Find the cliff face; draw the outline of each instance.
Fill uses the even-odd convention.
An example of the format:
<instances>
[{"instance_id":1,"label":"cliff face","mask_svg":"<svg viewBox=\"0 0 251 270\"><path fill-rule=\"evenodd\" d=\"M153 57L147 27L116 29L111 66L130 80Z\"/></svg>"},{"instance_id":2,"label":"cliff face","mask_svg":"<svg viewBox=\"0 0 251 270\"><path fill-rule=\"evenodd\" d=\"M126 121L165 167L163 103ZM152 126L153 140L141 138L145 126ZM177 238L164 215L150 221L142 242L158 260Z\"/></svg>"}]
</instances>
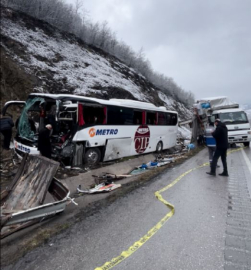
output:
<instances>
[{"instance_id":1,"label":"cliff face","mask_svg":"<svg viewBox=\"0 0 251 270\"><path fill-rule=\"evenodd\" d=\"M124 98L133 99L141 101L151 102L158 106L165 106L171 110L177 110L182 120L190 118L191 114L190 110L181 103L176 101L172 96L168 96L161 91L141 75L114 57L94 47L89 46L73 35L62 32L47 23L33 18L22 13L1 7L1 95L2 99L1 103L11 100L26 100L29 93L34 92L76 94L107 99L112 98Z\"/></svg>"}]
</instances>

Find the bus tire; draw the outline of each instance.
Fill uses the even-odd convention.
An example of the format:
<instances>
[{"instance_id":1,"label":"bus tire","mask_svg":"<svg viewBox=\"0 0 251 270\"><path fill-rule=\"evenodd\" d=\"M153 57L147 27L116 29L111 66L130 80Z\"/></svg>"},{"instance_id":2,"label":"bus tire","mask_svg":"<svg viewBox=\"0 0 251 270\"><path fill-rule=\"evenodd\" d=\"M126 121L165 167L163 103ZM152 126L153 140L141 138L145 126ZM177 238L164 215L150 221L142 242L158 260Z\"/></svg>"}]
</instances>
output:
<instances>
[{"instance_id":1,"label":"bus tire","mask_svg":"<svg viewBox=\"0 0 251 270\"><path fill-rule=\"evenodd\" d=\"M157 143L156 150L157 154L158 153L162 151L163 149L163 145L162 141L160 141Z\"/></svg>"},{"instance_id":2,"label":"bus tire","mask_svg":"<svg viewBox=\"0 0 251 270\"><path fill-rule=\"evenodd\" d=\"M85 152L84 159L84 163L90 166L97 165L99 162L101 157L101 153L99 149L100 148L90 148Z\"/></svg>"},{"instance_id":3,"label":"bus tire","mask_svg":"<svg viewBox=\"0 0 251 270\"><path fill-rule=\"evenodd\" d=\"M244 142L244 146L249 147L250 146L250 142Z\"/></svg>"}]
</instances>

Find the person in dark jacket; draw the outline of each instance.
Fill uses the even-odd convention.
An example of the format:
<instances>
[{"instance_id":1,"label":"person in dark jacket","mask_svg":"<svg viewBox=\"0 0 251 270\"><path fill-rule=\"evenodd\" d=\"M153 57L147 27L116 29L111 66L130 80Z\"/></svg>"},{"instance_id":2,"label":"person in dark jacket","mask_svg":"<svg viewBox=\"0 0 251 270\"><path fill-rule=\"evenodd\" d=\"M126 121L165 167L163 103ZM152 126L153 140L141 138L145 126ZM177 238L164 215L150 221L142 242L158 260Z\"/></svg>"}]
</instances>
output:
<instances>
[{"instance_id":1,"label":"person in dark jacket","mask_svg":"<svg viewBox=\"0 0 251 270\"><path fill-rule=\"evenodd\" d=\"M51 145L50 138L52 127L53 126L49 124L47 125L46 125L44 129L43 129L39 132L38 143L38 150L40 151L41 155L47 157L47 158L51 158Z\"/></svg>"},{"instance_id":2,"label":"person in dark jacket","mask_svg":"<svg viewBox=\"0 0 251 270\"><path fill-rule=\"evenodd\" d=\"M216 129L215 130L212 134L216 141L216 149L213 158L211 169L211 171L206 173L215 176L216 174L216 168L219 157L221 157L222 162L223 166L223 172L220 174L218 175L223 176L228 176L228 172L227 165L226 157L228 145L228 130L225 124L223 123L218 119L216 119L215 122Z\"/></svg>"},{"instance_id":3,"label":"person in dark jacket","mask_svg":"<svg viewBox=\"0 0 251 270\"><path fill-rule=\"evenodd\" d=\"M4 117L1 113L0 118L0 130L4 137L3 148L7 150L9 150L11 138L12 136L12 128L14 125L12 118L5 116Z\"/></svg>"}]
</instances>

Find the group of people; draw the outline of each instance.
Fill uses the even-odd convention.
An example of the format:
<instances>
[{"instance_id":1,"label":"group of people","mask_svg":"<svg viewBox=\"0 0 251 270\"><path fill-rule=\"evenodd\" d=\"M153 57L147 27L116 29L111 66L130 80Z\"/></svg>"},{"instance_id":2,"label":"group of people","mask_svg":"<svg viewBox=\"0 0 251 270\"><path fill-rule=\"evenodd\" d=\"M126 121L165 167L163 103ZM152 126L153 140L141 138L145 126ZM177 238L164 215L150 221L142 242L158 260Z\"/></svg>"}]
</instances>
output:
<instances>
[{"instance_id":1,"label":"group of people","mask_svg":"<svg viewBox=\"0 0 251 270\"><path fill-rule=\"evenodd\" d=\"M227 154L228 142L228 130L225 124L220 121L220 119L216 119L214 123L216 127L216 128L213 132L212 130L212 135L215 140L216 145L214 146L208 146L209 151L209 155L210 167L211 168L210 172L206 173L213 176L216 176L216 172L217 162L220 156L222 161L223 167L223 172L218 175L223 176L229 176L228 173L227 163L226 158Z\"/></svg>"}]
</instances>

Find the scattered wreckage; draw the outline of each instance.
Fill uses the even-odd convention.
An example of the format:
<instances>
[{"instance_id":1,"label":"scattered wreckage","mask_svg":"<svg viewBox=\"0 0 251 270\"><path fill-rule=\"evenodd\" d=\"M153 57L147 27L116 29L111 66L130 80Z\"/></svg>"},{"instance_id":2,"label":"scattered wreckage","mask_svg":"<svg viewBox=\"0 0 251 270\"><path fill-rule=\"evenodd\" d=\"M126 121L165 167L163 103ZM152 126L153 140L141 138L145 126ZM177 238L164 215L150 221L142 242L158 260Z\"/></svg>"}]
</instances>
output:
<instances>
[{"instance_id":1,"label":"scattered wreckage","mask_svg":"<svg viewBox=\"0 0 251 270\"><path fill-rule=\"evenodd\" d=\"M116 184L112 183L110 184L102 183L100 184L95 186L94 188L82 190L80 184L78 188L77 187L77 192L79 193L83 193L90 194L104 192L109 192L122 186L121 184Z\"/></svg>"},{"instance_id":2,"label":"scattered wreckage","mask_svg":"<svg viewBox=\"0 0 251 270\"><path fill-rule=\"evenodd\" d=\"M64 211L66 206L69 201L76 203L70 197L70 190L54 177L55 174L59 166L59 163L41 156L28 155L26 154L23 158L21 163L15 176L8 187L1 192L1 239L17 231L42 220L47 217L51 216Z\"/></svg>"},{"instance_id":3,"label":"scattered wreckage","mask_svg":"<svg viewBox=\"0 0 251 270\"><path fill-rule=\"evenodd\" d=\"M115 184L114 181L120 180L125 178L129 178L133 176L141 174L153 169L164 166L171 163L175 162L175 160L182 158L184 158L184 154L185 152L181 153L177 153L172 156L168 155L164 156L160 156L160 155L156 157L155 161L151 161L147 163L144 163L140 165L135 167L129 174L118 175L110 173L103 173L99 176L93 175L92 176L94 179L95 186L91 188L87 189L82 189L81 185L80 184L77 188L77 193L80 194L92 194L96 193L109 192L121 187L123 185L119 184Z\"/></svg>"}]
</instances>

